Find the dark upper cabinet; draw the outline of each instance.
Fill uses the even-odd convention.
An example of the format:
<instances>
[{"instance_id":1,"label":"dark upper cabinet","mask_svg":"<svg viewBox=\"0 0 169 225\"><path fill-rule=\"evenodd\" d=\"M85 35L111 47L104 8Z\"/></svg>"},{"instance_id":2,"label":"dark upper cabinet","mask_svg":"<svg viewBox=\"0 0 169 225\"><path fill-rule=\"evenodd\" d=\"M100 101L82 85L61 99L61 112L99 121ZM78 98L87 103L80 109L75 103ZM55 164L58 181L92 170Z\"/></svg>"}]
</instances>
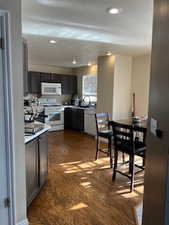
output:
<instances>
[{"instance_id":1,"label":"dark upper cabinet","mask_svg":"<svg viewBox=\"0 0 169 225\"><path fill-rule=\"evenodd\" d=\"M45 82L50 83L51 82L52 74L50 73L40 73L41 77L41 82Z\"/></svg>"},{"instance_id":2,"label":"dark upper cabinet","mask_svg":"<svg viewBox=\"0 0 169 225\"><path fill-rule=\"evenodd\" d=\"M65 95L70 95L77 94L77 77L74 75L63 75L47 73L37 72L30 71L28 75L29 80L28 84L29 84L28 92L34 94L41 94L41 84L42 82L46 82L51 83L49 82L56 83L61 83L62 87L62 94Z\"/></svg>"},{"instance_id":3,"label":"dark upper cabinet","mask_svg":"<svg viewBox=\"0 0 169 225\"><path fill-rule=\"evenodd\" d=\"M39 72L29 72L28 77L29 75L29 93L36 94L40 94L41 92L41 84L40 77L41 79L40 74Z\"/></svg>"},{"instance_id":4,"label":"dark upper cabinet","mask_svg":"<svg viewBox=\"0 0 169 225\"><path fill-rule=\"evenodd\" d=\"M77 76L72 76L71 81L71 88L70 89L72 94L77 94Z\"/></svg>"},{"instance_id":5,"label":"dark upper cabinet","mask_svg":"<svg viewBox=\"0 0 169 225\"><path fill-rule=\"evenodd\" d=\"M62 76L64 75L52 74L51 77L51 82L56 83L62 83Z\"/></svg>"},{"instance_id":6,"label":"dark upper cabinet","mask_svg":"<svg viewBox=\"0 0 169 225\"><path fill-rule=\"evenodd\" d=\"M62 81L61 79L62 89L62 94L65 95L70 94L70 87L69 89L70 85L69 87L70 83L70 77L67 75L62 75Z\"/></svg>"},{"instance_id":7,"label":"dark upper cabinet","mask_svg":"<svg viewBox=\"0 0 169 225\"><path fill-rule=\"evenodd\" d=\"M51 78L51 82L57 83L61 83L62 87L62 94L65 95L69 95L76 94L77 92L77 77L73 75L64 75L52 74Z\"/></svg>"},{"instance_id":8,"label":"dark upper cabinet","mask_svg":"<svg viewBox=\"0 0 169 225\"><path fill-rule=\"evenodd\" d=\"M70 95L77 94L77 77L73 75L62 75L62 83L61 81L62 85L62 94L66 95Z\"/></svg>"}]
</instances>

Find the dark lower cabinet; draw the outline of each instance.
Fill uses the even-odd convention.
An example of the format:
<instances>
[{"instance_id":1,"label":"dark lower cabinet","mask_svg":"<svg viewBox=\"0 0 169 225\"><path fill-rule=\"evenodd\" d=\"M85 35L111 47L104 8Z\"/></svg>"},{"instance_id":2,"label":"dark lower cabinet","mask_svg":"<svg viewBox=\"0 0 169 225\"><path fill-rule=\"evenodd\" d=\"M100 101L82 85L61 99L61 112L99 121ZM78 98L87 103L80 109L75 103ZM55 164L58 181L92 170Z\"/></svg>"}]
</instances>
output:
<instances>
[{"instance_id":1,"label":"dark lower cabinet","mask_svg":"<svg viewBox=\"0 0 169 225\"><path fill-rule=\"evenodd\" d=\"M41 188L45 183L47 179L48 173L48 137L46 133L44 134L42 134L39 138L39 182Z\"/></svg>"},{"instance_id":2,"label":"dark lower cabinet","mask_svg":"<svg viewBox=\"0 0 169 225\"><path fill-rule=\"evenodd\" d=\"M47 179L48 171L48 133L46 132L35 139L26 144L26 155L25 153L26 159L26 181L27 201L27 206L31 205L30 204L37 195L45 183Z\"/></svg>"},{"instance_id":3,"label":"dark lower cabinet","mask_svg":"<svg viewBox=\"0 0 169 225\"><path fill-rule=\"evenodd\" d=\"M64 125L65 129L72 129L72 108L68 107L66 109L65 107L64 114Z\"/></svg>"},{"instance_id":4,"label":"dark lower cabinet","mask_svg":"<svg viewBox=\"0 0 169 225\"><path fill-rule=\"evenodd\" d=\"M29 205L36 196L39 190L39 178L38 173L39 175L38 162L38 139L36 139L26 144L26 182L27 200L27 205Z\"/></svg>"},{"instance_id":5,"label":"dark lower cabinet","mask_svg":"<svg viewBox=\"0 0 169 225\"><path fill-rule=\"evenodd\" d=\"M64 113L65 113L64 115L65 119L64 124L65 124L65 128L77 130L83 132L84 130L84 110L82 109L74 108L70 107L66 107Z\"/></svg>"}]
</instances>

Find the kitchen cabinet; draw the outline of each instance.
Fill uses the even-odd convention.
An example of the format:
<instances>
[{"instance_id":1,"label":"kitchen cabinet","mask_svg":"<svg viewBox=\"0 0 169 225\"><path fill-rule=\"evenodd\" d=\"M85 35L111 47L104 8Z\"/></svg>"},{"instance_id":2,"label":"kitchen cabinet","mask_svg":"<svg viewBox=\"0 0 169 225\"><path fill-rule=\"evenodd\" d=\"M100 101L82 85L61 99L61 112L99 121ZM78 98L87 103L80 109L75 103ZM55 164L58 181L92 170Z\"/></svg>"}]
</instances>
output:
<instances>
[{"instance_id":1,"label":"kitchen cabinet","mask_svg":"<svg viewBox=\"0 0 169 225\"><path fill-rule=\"evenodd\" d=\"M39 182L41 188L45 183L47 179L48 173L48 137L46 133L44 134L42 134L39 138Z\"/></svg>"},{"instance_id":2,"label":"kitchen cabinet","mask_svg":"<svg viewBox=\"0 0 169 225\"><path fill-rule=\"evenodd\" d=\"M62 94L65 95L70 95L77 94L77 77L74 75L63 75L51 73L36 72L30 71L29 74L29 93L36 94L41 94L41 82L54 83L61 83L62 87Z\"/></svg>"},{"instance_id":3,"label":"kitchen cabinet","mask_svg":"<svg viewBox=\"0 0 169 225\"><path fill-rule=\"evenodd\" d=\"M96 134L96 127L95 112L96 114L95 109L86 109L84 112L84 129L85 133L89 134L90 135L95 136Z\"/></svg>"},{"instance_id":4,"label":"kitchen cabinet","mask_svg":"<svg viewBox=\"0 0 169 225\"><path fill-rule=\"evenodd\" d=\"M26 154L25 152L26 168L26 184L27 202L28 207L30 204L37 195L45 183L47 179L48 171L48 132L46 132L35 139L31 141L26 144L25 148Z\"/></svg>"},{"instance_id":5,"label":"kitchen cabinet","mask_svg":"<svg viewBox=\"0 0 169 225\"><path fill-rule=\"evenodd\" d=\"M56 83L62 83L62 76L63 76L65 75L52 74L51 77L51 82Z\"/></svg>"},{"instance_id":6,"label":"kitchen cabinet","mask_svg":"<svg viewBox=\"0 0 169 225\"><path fill-rule=\"evenodd\" d=\"M64 125L65 129L71 129L72 127L72 108L70 107L66 107L64 111Z\"/></svg>"},{"instance_id":7,"label":"kitchen cabinet","mask_svg":"<svg viewBox=\"0 0 169 225\"><path fill-rule=\"evenodd\" d=\"M77 77L73 75L62 75L62 82L61 80L62 86L62 93L65 95L70 95L77 94Z\"/></svg>"},{"instance_id":8,"label":"kitchen cabinet","mask_svg":"<svg viewBox=\"0 0 169 225\"><path fill-rule=\"evenodd\" d=\"M28 73L29 79L30 79L29 84L30 84L29 87L29 93L36 94L40 94L41 92L41 79L40 72L34 72L32 71Z\"/></svg>"},{"instance_id":9,"label":"kitchen cabinet","mask_svg":"<svg viewBox=\"0 0 169 225\"><path fill-rule=\"evenodd\" d=\"M28 69L28 50L27 43L25 39L23 39L23 84L24 96L26 96L28 94L29 90L29 84Z\"/></svg>"},{"instance_id":10,"label":"kitchen cabinet","mask_svg":"<svg viewBox=\"0 0 169 225\"><path fill-rule=\"evenodd\" d=\"M84 110L82 109L70 107L69 107L65 109L65 128L67 128L77 130L83 132L84 130Z\"/></svg>"},{"instance_id":11,"label":"kitchen cabinet","mask_svg":"<svg viewBox=\"0 0 169 225\"><path fill-rule=\"evenodd\" d=\"M37 194L39 190L39 178L38 173L39 175L38 168L38 139L36 139L26 144L26 156L25 154L26 160L26 183L27 201L28 206L34 198Z\"/></svg>"},{"instance_id":12,"label":"kitchen cabinet","mask_svg":"<svg viewBox=\"0 0 169 225\"><path fill-rule=\"evenodd\" d=\"M40 73L40 82L45 82L50 83L51 81L52 74L50 73Z\"/></svg>"}]
</instances>

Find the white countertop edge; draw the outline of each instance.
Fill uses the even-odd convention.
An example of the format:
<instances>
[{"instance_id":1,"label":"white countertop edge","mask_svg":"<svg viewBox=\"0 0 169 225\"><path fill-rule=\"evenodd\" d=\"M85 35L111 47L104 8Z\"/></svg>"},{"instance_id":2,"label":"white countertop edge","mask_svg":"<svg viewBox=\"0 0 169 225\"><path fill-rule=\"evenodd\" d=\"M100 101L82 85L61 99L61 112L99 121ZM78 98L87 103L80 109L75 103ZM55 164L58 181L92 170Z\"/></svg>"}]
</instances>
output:
<instances>
[{"instance_id":1,"label":"white countertop edge","mask_svg":"<svg viewBox=\"0 0 169 225\"><path fill-rule=\"evenodd\" d=\"M25 136L24 139L24 143L26 144L39 136L44 133L48 131L48 129L49 131L51 127L49 125L45 125L44 128L35 134L30 136Z\"/></svg>"},{"instance_id":2,"label":"white countertop edge","mask_svg":"<svg viewBox=\"0 0 169 225\"><path fill-rule=\"evenodd\" d=\"M96 108L94 107L85 107L87 108L78 106L70 105L64 105L64 108L68 107L69 108L82 109L85 111L90 111L91 110L96 111Z\"/></svg>"}]
</instances>

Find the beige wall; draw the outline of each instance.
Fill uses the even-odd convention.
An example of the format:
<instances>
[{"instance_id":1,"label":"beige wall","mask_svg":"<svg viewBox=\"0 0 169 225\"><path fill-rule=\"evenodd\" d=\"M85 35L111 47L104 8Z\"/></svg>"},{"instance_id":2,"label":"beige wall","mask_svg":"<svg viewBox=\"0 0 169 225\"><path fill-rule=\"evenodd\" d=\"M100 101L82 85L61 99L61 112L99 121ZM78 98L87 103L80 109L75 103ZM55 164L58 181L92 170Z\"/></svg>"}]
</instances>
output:
<instances>
[{"instance_id":1,"label":"beige wall","mask_svg":"<svg viewBox=\"0 0 169 225\"><path fill-rule=\"evenodd\" d=\"M44 72L49 73L65 74L67 75L71 74L69 75L74 75L74 70L72 68L60 67L53 66L43 65L37 65L29 64L28 69L30 71Z\"/></svg>"},{"instance_id":2,"label":"beige wall","mask_svg":"<svg viewBox=\"0 0 169 225\"><path fill-rule=\"evenodd\" d=\"M96 74L97 76L97 65L93 65L91 66L85 66L77 68L74 69L74 73L76 74L78 79L77 78L78 84L78 95L81 96L82 96L82 77L85 75Z\"/></svg>"},{"instance_id":3,"label":"beige wall","mask_svg":"<svg viewBox=\"0 0 169 225\"><path fill-rule=\"evenodd\" d=\"M98 86L97 91L97 112L109 112L110 118L112 118L113 112L113 96L114 80L115 62L115 56L100 56L102 57L98 57L98 67L97 82Z\"/></svg>"},{"instance_id":4,"label":"beige wall","mask_svg":"<svg viewBox=\"0 0 169 225\"><path fill-rule=\"evenodd\" d=\"M131 114L131 107L132 103L131 92L132 72L132 57L126 56L116 56L115 64L114 81L114 85L113 100L114 98L113 105L113 119L115 120L119 120L128 119Z\"/></svg>"},{"instance_id":5,"label":"beige wall","mask_svg":"<svg viewBox=\"0 0 169 225\"><path fill-rule=\"evenodd\" d=\"M13 123L13 136L14 156L15 160L14 165L15 168L13 172L15 177L14 180L15 184L16 212L16 223L21 222L19 221L25 220L26 216L26 197L25 174L25 157L24 134L24 128L23 105L23 85L22 62L22 47L21 24L21 0L17 0L13 1L9 0L0 0L0 8L9 11L10 15L10 22L11 46L11 50L12 56L11 54L12 72L12 101Z\"/></svg>"},{"instance_id":6,"label":"beige wall","mask_svg":"<svg viewBox=\"0 0 169 225\"><path fill-rule=\"evenodd\" d=\"M139 116L144 116L148 114L148 110L149 92L150 75L150 71L151 57L149 56L145 56L138 56L133 58L132 77L132 92L135 93L136 99L136 115Z\"/></svg>"}]
</instances>

